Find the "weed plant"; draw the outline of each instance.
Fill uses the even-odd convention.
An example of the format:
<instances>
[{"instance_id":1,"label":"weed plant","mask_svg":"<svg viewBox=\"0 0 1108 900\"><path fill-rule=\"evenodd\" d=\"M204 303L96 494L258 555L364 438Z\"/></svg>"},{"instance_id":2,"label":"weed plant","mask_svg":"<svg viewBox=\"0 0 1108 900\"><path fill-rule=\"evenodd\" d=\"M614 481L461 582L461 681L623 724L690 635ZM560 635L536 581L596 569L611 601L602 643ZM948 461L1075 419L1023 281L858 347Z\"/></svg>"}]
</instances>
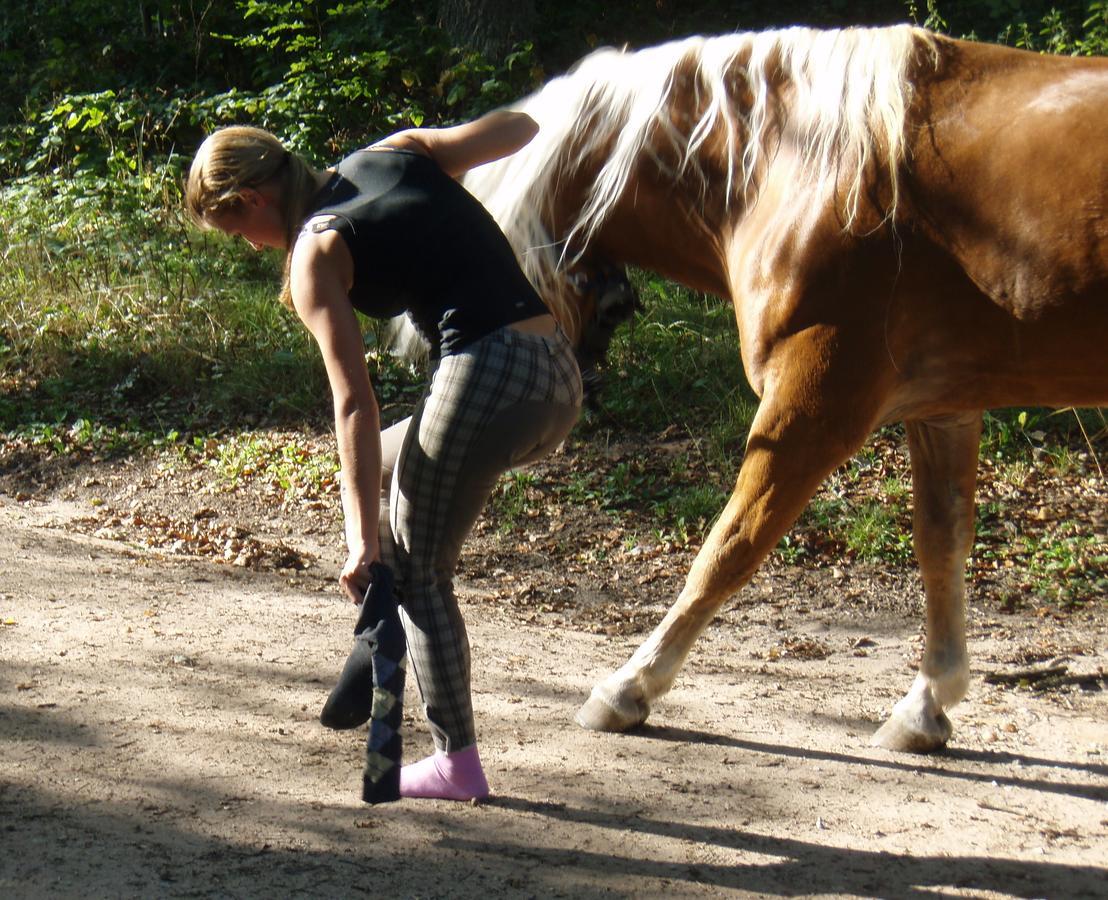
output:
<instances>
[{"instance_id":1,"label":"weed plant","mask_svg":"<svg viewBox=\"0 0 1108 900\"><path fill-rule=\"evenodd\" d=\"M168 432L204 432L264 422L325 422L330 412L325 374L310 335L276 300L280 261L271 255L260 255L217 233L196 231L180 212L177 172L167 166L141 175L23 180L0 189L0 255L4 260L0 278L0 430L55 448L87 448L86 435L100 451L161 440ZM378 362L384 400L404 390L411 376L384 354ZM382 335L367 323L367 345L374 351Z\"/></svg>"},{"instance_id":2,"label":"weed plant","mask_svg":"<svg viewBox=\"0 0 1108 900\"><path fill-rule=\"evenodd\" d=\"M733 310L729 304L644 273L632 274L644 308L632 322L618 331L609 352L602 398L602 410L587 419L585 427L589 434L658 433L676 427L704 442L700 448L714 464L726 465L743 444L758 401L747 383L741 365Z\"/></svg>"}]
</instances>

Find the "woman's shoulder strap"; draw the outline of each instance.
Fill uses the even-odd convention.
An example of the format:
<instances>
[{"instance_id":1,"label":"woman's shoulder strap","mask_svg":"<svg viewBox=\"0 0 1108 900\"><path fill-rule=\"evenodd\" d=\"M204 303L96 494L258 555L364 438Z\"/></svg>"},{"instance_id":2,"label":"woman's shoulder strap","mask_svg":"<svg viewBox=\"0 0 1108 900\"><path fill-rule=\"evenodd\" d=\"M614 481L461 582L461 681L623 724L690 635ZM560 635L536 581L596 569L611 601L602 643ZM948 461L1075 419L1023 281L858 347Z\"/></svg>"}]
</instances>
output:
<instances>
[{"instance_id":1,"label":"woman's shoulder strap","mask_svg":"<svg viewBox=\"0 0 1108 900\"><path fill-rule=\"evenodd\" d=\"M307 219L301 227L301 233L320 233L329 230L339 230L344 224L348 225L353 229L353 223L347 217L325 212L314 215Z\"/></svg>"}]
</instances>

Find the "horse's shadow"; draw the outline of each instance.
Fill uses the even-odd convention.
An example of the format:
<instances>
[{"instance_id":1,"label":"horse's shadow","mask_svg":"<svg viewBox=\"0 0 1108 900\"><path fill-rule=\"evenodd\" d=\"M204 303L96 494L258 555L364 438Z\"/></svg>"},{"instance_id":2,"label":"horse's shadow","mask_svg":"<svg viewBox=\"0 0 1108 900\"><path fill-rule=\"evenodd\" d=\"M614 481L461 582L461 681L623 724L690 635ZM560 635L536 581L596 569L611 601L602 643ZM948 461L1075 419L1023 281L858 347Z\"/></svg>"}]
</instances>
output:
<instances>
[{"instance_id":1,"label":"horse's shadow","mask_svg":"<svg viewBox=\"0 0 1108 900\"><path fill-rule=\"evenodd\" d=\"M494 806L584 826L609 828L778 858L773 861L730 864L711 862L680 863L660 859L565 848L524 846L505 841L495 845L454 834L444 842L456 850L543 862L544 866L593 869L609 878L655 878L779 896L823 894L917 898L930 898L947 887L965 891L998 891L1016 896L1096 896L1103 887L1105 871L1101 868L976 856L923 856L857 850L822 845L791 838L764 835L712 825L663 821L625 812L586 809L557 803L501 797L487 801Z\"/></svg>"},{"instance_id":2,"label":"horse's shadow","mask_svg":"<svg viewBox=\"0 0 1108 900\"><path fill-rule=\"evenodd\" d=\"M1066 783L1028 777L1012 776L1010 767L1043 767L1081 772L1093 776L1108 777L1108 765L1044 759L1017 753L948 748L935 754L914 756L898 754L896 759L869 757L758 741L686 728L643 724L632 733L643 738L672 742L724 746L751 753L767 754L827 762L861 765L962 780L987 783L1068 795L1108 803L1108 786ZM962 771L928 763L929 758L968 762L991 767L1003 767L1003 771Z\"/></svg>"}]
</instances>

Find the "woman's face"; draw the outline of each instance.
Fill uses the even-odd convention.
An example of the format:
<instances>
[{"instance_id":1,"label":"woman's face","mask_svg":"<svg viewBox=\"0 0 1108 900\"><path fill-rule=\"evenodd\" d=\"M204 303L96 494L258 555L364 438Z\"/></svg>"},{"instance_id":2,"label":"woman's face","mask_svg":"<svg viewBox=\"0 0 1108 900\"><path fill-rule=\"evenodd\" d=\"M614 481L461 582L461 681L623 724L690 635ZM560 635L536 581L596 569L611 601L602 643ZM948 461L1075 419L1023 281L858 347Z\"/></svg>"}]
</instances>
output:
<instances>
[{"instance_id":1,"label":"woman's face","mask_svg":"<svg viewBox=\"0 0 1108 900\"><path fill-rule=\"evenodd\" d=\"M267 248L287 250L287 235L279 207L274 198L262 190L247 188L242 191L242 201L236 209L213 216L209 220L213 226L231 236L240 236L256 250Z\"/></svg>"}]
</instances>

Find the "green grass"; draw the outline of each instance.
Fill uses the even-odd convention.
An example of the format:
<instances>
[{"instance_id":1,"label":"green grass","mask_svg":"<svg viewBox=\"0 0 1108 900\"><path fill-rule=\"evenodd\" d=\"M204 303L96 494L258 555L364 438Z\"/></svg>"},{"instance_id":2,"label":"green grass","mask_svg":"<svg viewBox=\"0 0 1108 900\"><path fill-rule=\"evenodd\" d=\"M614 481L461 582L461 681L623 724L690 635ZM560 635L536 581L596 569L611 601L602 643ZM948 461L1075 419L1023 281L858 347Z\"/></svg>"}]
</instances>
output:
<instances>
[{"instance_id":1,"label":"green grass","mask_svg":"<svg viewBox=\"0 0 1108 900\"><path fill-rule=\"evenodd\" d=\"M865 500L852 506L844 517L846 546L855 557L864 560L883 560L902 563L908 562L912 555L911 531L907 529L904 516L885 500Z\"/></svg>"},{"instance_id":2,"label":"green grass","mask_svg":"<svg viewBox=\"0 0 1108 900\"><path fill-rule=\"evenodd\" d=\"M742 446L757 406L757 399L748 385L742 370L733 311L729 304L642 273L633 273L633 281L640 294L644 309L633 321L618 330L609 353L602 396L603 411L586 419L585 428L590 433L619 432L658 433L674 425L706 441L704 452L717 463L725 466Z\"/></svg>"},{"instance_id":3,"label":"green grass","mask_svg":"<svg viewBox=\"0 0 1108 900\"><path fill-rule=\"evenodd\" d=\"M505 534L522 527L530 513L537 513L545 503L545 499L537 488L537 477L528 471L513 471L506 474L500 481L490 499L489 508L497 520L499 531Z\"/></svg>"},{"instance_id":4,"label":"green grass","mask_svg":"<svg viewBox=\"0 0 1108 900\"><path fill-rule=\"evenodd\" d=\"M247 480L258 480L283 493L318 493L335 483L339 467L336 453L332 450L321 452L293 436L276 436L266 432L248 431L229 435L218 441L204 441L198 438L183 456L187 459L200 461L210 467L224 486L235 487Z\"/></svg>"},{"instance_id":5,"label":"green grass","mask_svg":"<svg viewBox=\"0 0 1108 900\"><path fill-rule=\"evenodd\" d=\"M203 434L262 423L326 422L330 413L328 388L319 353L305 328L276 301L280 259L248 250L243 243L191 228L177 208L168 171L159 178L93 179L83 186L57 181L28 182L0 189L0 334L0 431L59 452L87 449L108 452L164 440L167 433ZM383 404L398 399L411 389L411 373L376 348L381 334L367 324L367 350L374 356Z\"/></svg>"},{"instance_id":6,"label":"green grass","mask_svg":"<svg viewBox=\"0 0 1108 900\"><path fill-rule=\"evenodd\" d=\"M1108 420L1103 409L1013 409L986 411L981 446L982 453L997 461L1012 464L1044 462L1063 474L1079 470L1085 464L1081 456L1092 457L1094 466L1108 469L1108 459L1100 459L1097 448L1108 435Z\"/></svg>"},{"instance_id":7,"label":"green grass","mask_svg":"<svg viewBox=\"0 0 1108 900\"><path fill-rule=\"evenodd\" d=\"M1019 556L1026 566L1025 574L1032 592L1045 602L1068 607L1078 607L1103 601L1108 594L1108 549L1101 538L1084 533L1081 523L1066 523L1061 527L1045 535L1025 536L1018 540Z\"/></svg>"}]
</instances>

